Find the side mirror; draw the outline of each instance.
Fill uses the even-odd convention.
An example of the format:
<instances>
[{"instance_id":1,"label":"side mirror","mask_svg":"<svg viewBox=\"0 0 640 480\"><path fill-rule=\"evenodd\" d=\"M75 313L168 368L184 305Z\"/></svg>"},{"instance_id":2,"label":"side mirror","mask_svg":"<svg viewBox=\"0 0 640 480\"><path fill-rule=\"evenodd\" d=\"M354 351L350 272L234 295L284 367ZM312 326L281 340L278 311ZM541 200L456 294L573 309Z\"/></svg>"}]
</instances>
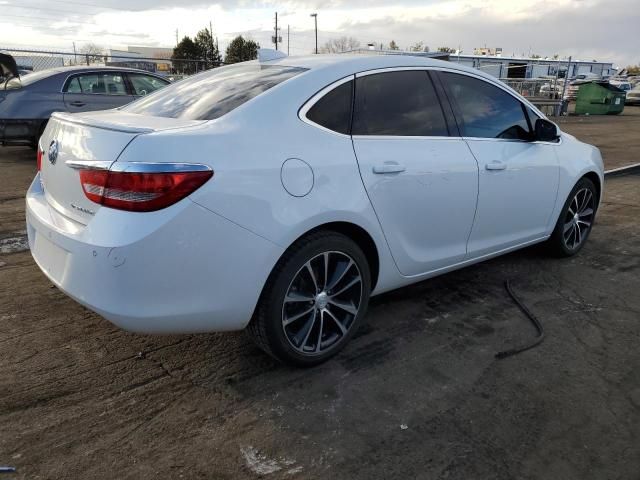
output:
<instances>
[{"instance_id":1,"label":"side mirror","mask_svg":"<svg viewBox=\"0 0 640 480\"><path fill-rule=\"evenodd\" d=\"M556 125L553 123L545 119L537 119L535 123L535 141L542 141L553 142L557 140L560 136Z\"/></svg>"}]
</instances>

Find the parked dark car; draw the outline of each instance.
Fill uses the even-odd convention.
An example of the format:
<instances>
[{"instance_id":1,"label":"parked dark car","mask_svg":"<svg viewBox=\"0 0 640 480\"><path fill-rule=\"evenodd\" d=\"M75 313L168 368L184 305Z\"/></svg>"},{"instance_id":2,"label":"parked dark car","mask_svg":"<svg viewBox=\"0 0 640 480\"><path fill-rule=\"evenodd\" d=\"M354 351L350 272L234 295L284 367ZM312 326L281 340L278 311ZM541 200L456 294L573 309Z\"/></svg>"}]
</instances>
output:
<instances>
[{"instance_id":1,"label":"parked dark car","mask_svg":"<svg viewBox=\"0 0 640 480\"><path fill-rule=\"evenodd\" d=\"M35 146L53 111L73 112L79 112L110 109L119 107L169 84L169 79L141 70L112 67L59 67L22 76L10 76L0 84L0 144L30 144Z\"/></svg>"}]
</instances>

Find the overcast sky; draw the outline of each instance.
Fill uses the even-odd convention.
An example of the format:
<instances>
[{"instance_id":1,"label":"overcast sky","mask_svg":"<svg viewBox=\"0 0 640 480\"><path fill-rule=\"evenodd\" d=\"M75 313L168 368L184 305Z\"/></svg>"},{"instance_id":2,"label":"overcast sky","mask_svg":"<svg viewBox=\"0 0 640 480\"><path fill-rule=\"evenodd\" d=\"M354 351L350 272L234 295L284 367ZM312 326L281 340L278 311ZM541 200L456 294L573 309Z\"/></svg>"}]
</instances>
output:
<instances>
[{"instance_id":1,"label":"overcast sky","mask_svg":"<svg viewBox=\"0 0 640 480\"><path fill-rule=\"evenodd\" d=\"M640 0L438 0L404 1L393 5L383 0L297 0L278 2L244 0L240 1L168 0L0 0L0 47L13 46L71 49L74 41L78 47L90 41L104 47L119 48L134 45L174 47L177 28L180 36L193 35L211 21L222 47L237 34L248 36L268 48L273 30L274 12L278 10L285 51L288 24L290 28L290 54L310 54L314 46L313 18L308 15L318 12L319 43L344 35L354 37L364 45L369 42L388 44L392 39L403 49L419 41L434 49L440 46L461 47L464 53L473 53L474 46L502 47L505 55L537 54L548 57L557 54L587 60L612 61L620 66L640 63Z\"/></svg>"}]
</instances>

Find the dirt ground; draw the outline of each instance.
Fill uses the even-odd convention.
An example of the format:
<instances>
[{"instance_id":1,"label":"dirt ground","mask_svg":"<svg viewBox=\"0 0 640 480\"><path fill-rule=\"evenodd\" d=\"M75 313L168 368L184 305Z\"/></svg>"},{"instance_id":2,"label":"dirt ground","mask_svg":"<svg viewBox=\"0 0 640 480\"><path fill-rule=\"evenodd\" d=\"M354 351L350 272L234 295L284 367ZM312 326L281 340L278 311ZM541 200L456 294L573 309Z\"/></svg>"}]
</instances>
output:
<instances>
[{"instance_id":1,"label":"dirt ground","mask_svg":"<svg viewBox=\"0 0 640 480\"><path fill-rule=\"evenodd\" d=\"M242 333L156 337L125 333L54 289L34 263L25 245L23 195L34 173L34 153L27 149L0 147L0 464L17 467L17 474L0 475L0 479L154 479L158 478L381 479L640 479L640 176L632 175L607 179L605 200L588 244L576 258L549 259L541 248L531 248L372 299L366 325L336 359L309 371L279 366L255 348ZM602 146L608 168L623 158L638 160L640 115L629 123L625 117L607 118L599 128L589 120L567 119L567 129ZM532 339L536 332L504 291L503 281L510 279L516 292L545 325L547 339L537 348L508 359L496 360L493 353ZM620 124L636 125L616 134ZM622 146L611 139L624 134Z\"/></svg>"},{"instance_id":2,"label":"dirt ground","mask_svg":"<svg viewBox=\"0 0 640 480\"><path fill-rule=\"evenodd\" d=\"M625 106L624 110L620 115L604 116L569 116L551 119L558 122L561 129L583 141L597 146L601 149L606 169L612 169L632 164L640 163L640 106Z\"/></svg>"}]
</instances>

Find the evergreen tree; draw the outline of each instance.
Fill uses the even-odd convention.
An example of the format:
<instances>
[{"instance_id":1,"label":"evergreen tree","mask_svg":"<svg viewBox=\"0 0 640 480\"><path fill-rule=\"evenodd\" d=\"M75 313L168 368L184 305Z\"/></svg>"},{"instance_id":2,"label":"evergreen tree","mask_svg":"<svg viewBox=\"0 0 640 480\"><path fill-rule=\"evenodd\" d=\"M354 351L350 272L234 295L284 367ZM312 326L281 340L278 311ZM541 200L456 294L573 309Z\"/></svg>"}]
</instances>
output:
<instances>
[{"instance_id":1,"label":"evergreen tree","mask_svg":"<svg viewBox=\"0 0 640 480\"><path fill-rule=\"evenodd\" d=\"M173 50L172 61L174 69L179 73L192 74L203 68L197 64L201 58L201 52L198 47L189 36L185 36Z\"/></svg>"},{"instance_id":2,"label":"evergreen tree","mask_svg":"<svg viewBox=\"0 0 640 480\"><path fill-rule=\"evenodd\" d=\"M234 63L257 59L257 52L260 47L259 44L252 40L245 40L240 34L238 37L234 38L228 46L226 50L224 59L225 63Z\"/></svg>"},{"instance_id":3,"label":"evergreen tree","mask_svg":"<svg viewBox=\"0 0 640 480\"><path fill-rule=\"evenodd\" d=\"M219 66L222 62L222 58L218 46L217 41L213 39L212 34L209 29L206 28L199 31L196 35L194 40L200 54L200 58L204 60L205 68L208 69Z\"/></svg>"}]
</instances>

